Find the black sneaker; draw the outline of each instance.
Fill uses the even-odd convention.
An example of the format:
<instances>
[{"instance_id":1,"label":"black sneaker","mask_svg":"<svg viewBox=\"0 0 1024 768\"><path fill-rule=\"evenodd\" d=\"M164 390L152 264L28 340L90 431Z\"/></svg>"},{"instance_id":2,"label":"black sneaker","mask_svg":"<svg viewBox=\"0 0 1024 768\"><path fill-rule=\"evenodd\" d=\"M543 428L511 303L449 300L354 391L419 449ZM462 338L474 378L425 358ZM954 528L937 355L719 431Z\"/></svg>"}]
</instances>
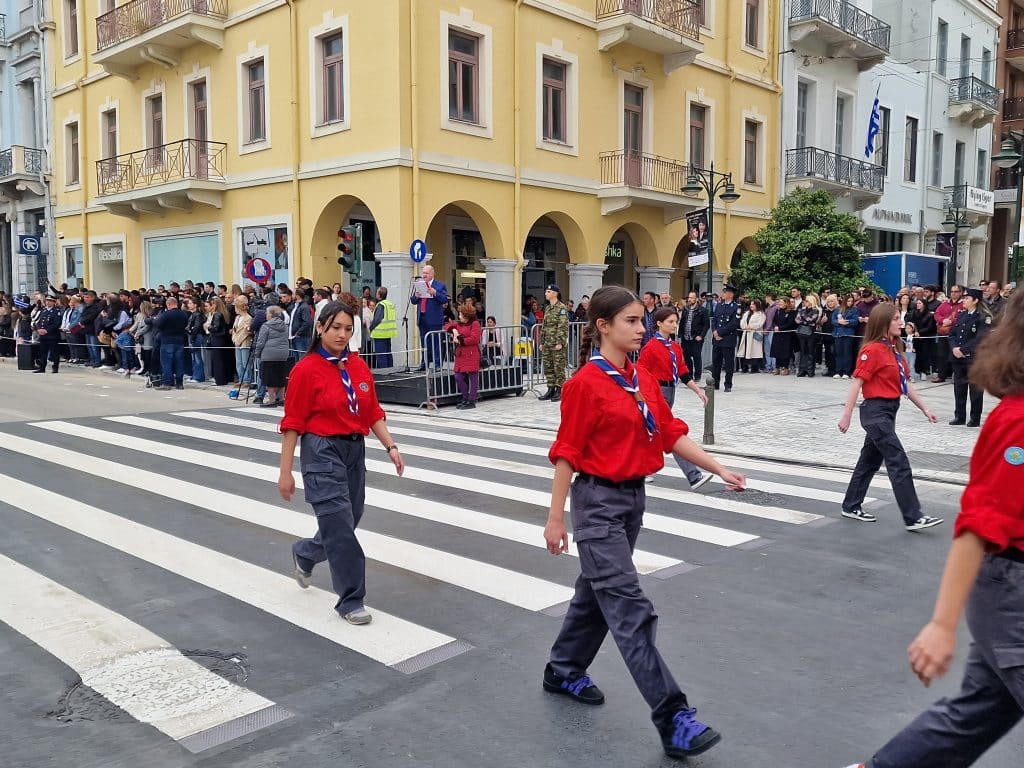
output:
<instances>
[{"instance_id":1,"label":"black sneaker","mask_svg":"<svg viewBox=\"0 0 1024 768\"><path fill-rule=\"evenodd\" d=\"M543 681L543 689L548 692L567 696L582 703L590 705L600 705L604 703L605 699L603 692L595 685L587 675L582 675L573 679L568 679L557 674L547 665L544 672Z\"/></svg>"},{"instance_id":2,"label":"black sneaker","mask_svg":"<svg viewBox=\"0 0 1024 768\"><path fill-rule=\"evenodd\" d=\"M704 473L697 479L690 482L690 489L694 492L712 480L713 475L709 473Z\"/></svg>"},{"instance_id":3,"label":"black sneaker","mask_svg":"<svg viewBox=\"0 0 1024 768\"><path fill-rule=\"evenodd\" d=\"M697 710L693 708L680 710L675 714L672 721L661 731L663 747L666 755L672 758L679 759L702 754L721 741L721 735L712 728L696 719Z\"/></svg>"},{"instance_id":4,"label":"black sneaker","mask_svg":"<svg viewBox=\"0 0 1024 768\"><path fill-rule=\"evenodd\" d=\"M264 397L256 397L252 402L256 405L263 405L264 401Z\"/></svg>"},{"instance_id":5,"label":"black sneaker","mask_svg":"<svg viewBox=\"0 0 1024 768\"><path fill-rule=\"evenodd\" d=\"M943 519L932 517L926 515L921 517L913 523L905 525L905 529L910 532L914 532L937 526L943 523Z\"/></svg>"},{"instance_id":6,"label":"black sneaker","mask_svg":"<svg viewBox=\"0 0 1024 768\"><path fill-rule=\"evenodd\" d=\"M856 520L863 522L876 522L877 518L872 514L859 508L852 510L843 509L841 513L843 517Z\"/></svg>"}]
</instances>

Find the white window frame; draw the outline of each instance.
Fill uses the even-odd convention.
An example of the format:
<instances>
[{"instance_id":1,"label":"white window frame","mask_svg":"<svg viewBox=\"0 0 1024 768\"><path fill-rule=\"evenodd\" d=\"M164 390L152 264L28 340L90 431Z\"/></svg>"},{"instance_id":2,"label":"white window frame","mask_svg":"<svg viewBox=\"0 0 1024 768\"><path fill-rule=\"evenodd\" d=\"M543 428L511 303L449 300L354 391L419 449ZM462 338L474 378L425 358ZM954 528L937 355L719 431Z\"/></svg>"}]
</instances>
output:
<instances>
[{"instance_id":1,"label":"white window frame","mask_svg":"<svg viewBox=\"0 0 1024 768\"><path fill-rule=\"evenodd\" d=\"M143 285L149 285L147 249L148 241L191 235L216 235L218 239L218 250L221 255L220 270L217 282L230 284L237 279L225 279L224 250L224 222L212 222L212 223L189 225L151 230L144 230L138 233L139 251L143 276ZM105 244L117 242L116 238L109 238L101 242ZM127 263L127 251L125 251L125 263ZM125 238L121 236L122 248Z\"/></svg>"},{"instance_id":2,"label":"white window frame","mask_svg":"<svg viewBox=\"0 0 1024 768\"><path fill-rule=\"evenodd\" d=\"M97 160L103 160L115 158L121 154L122 124L120 119L119 100L108 100L99 106L97 113L97 141L98 145ZM113 111L117 128L115 136L115 150L113 155L108 155L105 148L107 135L105 115Z\"/></svg>"},{"instance_id":3,"label":"white window frame","mask_svg":"<svg viewBox=\"0 0 1024 768\"><path fill-rule=\"evenodd\" d=\"M976 169L975 178L976 186L981 189L989 189L992 170L988 150L983 147L976 149Z\"/></svg>"},{"instance_id":4,"label":"white window frame","mask_svg":"<svg viewBox=\"0 0 1024 768\"><path fill-rule=\"evenodd\" d=\"M82 238L68 238L61 241L60 254L59 272L60 278L59 282L63 282L68 283L69 287L73 287L69 281L66 267L68 251L77 248L82 250L82 258L83 272L85 272L88 264L88 253ZM82 278L85 285L85 277L83 273Z\"/></svg>"},{"instance_id":5,"label":"white window frame","mask_svg":"<svg viewBox=\"0 0 1024 768\"><path fill-rule=\"evenodd\" d=\"M63 147L63 152L65 171L63 189L68 192L82 189L84 170L84 159L87 154L83 151L82 140L82 122L79 113L69 113L62 123ZM71 125L76 125L78 130L78 182L68 183L67 169L70 165L70 148L68 140Z\"/></svg>"},{"instance_id":6,"label":"white window frame","mask_svg":"<svg viewBox=\"0 0 1024 768\"><path fill-rule=\"evenodd\" d=\"M196 138L193 134L193 127L192 120L193 114L192 91L192 85L200 81L205 81L207 91L206 114L206 125L208 141L213 141L213 119L214 101L211 97L211 69L207 67L202 69L196 68L188 75L182 78L183 90L182 96L183 100L183 138Z\"/></svg>"},{"instance_id":7,"label":"white window frame","mask_svg":"<svg viewBox=\"0 0 1024 768\"><path fill-rule=\"evenodd\" d=\"M834 94L833 107L833 145L837 134L835 122L838 115L839 98L845 100L844 115L844 120L842 140L845 151L842 155L856 159L860 154L854 149L854 128L857 117L857 101L855 93L837 87Z\"/></svg>"},{"instance_id":8,"label":"white window frame","mask_svg":"<svg viewBox=\"0 0 1024 768\"><path fill-rule=\"evenodd\" d=\"M745 189L760 192L765 192L767 176L765 163L767 139L767 116L754 109L752 110L743 110L739 128L739 156L740 160L738 186ZM756 162L758 182L751 183L745 180L745 163L746 159L745 132L747 121L759 124L758 141Z\"/></svg>"},{"instance_id":9,"label":"white window frame","mask_svg":"<svg viewBox=\"0 0 1024 768\"><path fill-rule=\"evenodd\" d=\"M161 119L163 135L160 144L168 144L167 133L167 107L168 103L165 82L152 81L151 87L141 92L141 103L140 112L143 122L143 138L144 148L149 148L155 146L151 132L151 124L149 104L150 99L158 96L162 98L162 114Z\"/></svg>"},{"instance_id":10,"label":"white window frame","mask_svg":"<svg viewBox=\"0 0 1024 768\"><path fill-rule=\"evenodd\" d=\"M540 43L536 44L536 148L573 156L579 156L579 57L575 54L565 51L560 40L554 39L550 46ZM543 64L545 59L550 59L566 66L566 111L565 115L566 141L561 142L544 138L544 113Z\"/></svg>"},{"instance_id":11,"label":"white window frame","mask_svg":"<svg viewBox=\"0 0 1024 768\"><path fill-rule=\"evenodd\" d=\"M66 66L81 60L84 38L82 31L82 25L90 19L83 13L83 0L73 0L76 7L76 36L77 50L73 53L68 53L70 19L69 8L69 0L61 0L61 6L63 30L61 38L63 61Z\"/></svg>"},{"instance_id":12,"label":"white window frame","mask_svg":"<svg viewBox=\"0 0 1024 768\"><path fill-rule=\"evenodd\" d=\"M271 148L272 123L270 106L272 102L271 63L269 46L258 46L251 41L246 52L236 57L236 68L237 84L236 99L238 154L243 155L266 150ZM261 58L264 62L264 103L266 108L265 127L266 139L247 143L247 127L249 123L249 95L248 66Z\"/></svg>"},{"instance_id":13,"label":"white window frame","mask_svg":"<svg viewBox=\"0 0 1024 768\"><path fill-rule=\"evenodd\" d=\"M704 23L700 25L701 36L714 38L715 34L715 22L716 0L704 0Z\"/></svg>"},{"instance_id":14,"label":"white window frame","mask_svg":"<svg viewBox=\"0 0 1024 768\"><path fill-rule=\"evenodd\" d=\"M294 253L291 249L294 241L293 228L293 214L283 212L278 215L269 215L257 217L233 219L231 223L232 243L232 265L240 264L242 257L241 233L243 229L259 227L272 228L286 227L289 247L289 262L291 266ZM289 270L295 274L300 274L290 266Z\"/></svg>"},{"instance_id":15,"label":"white window frame","mask_svg":"<svg viewBox=\"0 0 1024 768\"><path fill-rule=\"evenodd\" d=\"M939 131L933 129L930 133L929 138L929 156L928 179L928 186L934 189L942 189L944 176L942 167L945 155L945 143L946 133ZM941 137L939 162L936 165L935 150L935 140L936 136ZM935 167L938 167L938 179L937 184L935 178L936 174Z\"/></svg>"},{"instance_id":16,"label":"white window frame","mask_svg":"<svg viewBox=\"0 0 1024 768\"><path fill-rule=\"evenodd\" d=\"M769 40L766 19L768 0L759 0L758 7L758 41L762 47L757 48L747 45L746 24L746 0L733 0L742 3L742 12L741 16L742 20L740 44L742 50L750 54L766 60Z\"/></svg>"},{"instance_id":17,"label":"white window frame","mask_svg":"<svg viewBox=\"0 0 1024 768\"><path fill-rule=\"evenodd\" d=\"M690 148L690 110L692 104L706 108L705 137L705 160L713 160L716 156L716 100L708 97L700 87L695 93L687 92L685 98L685 114L684 134L685 140L684 157L687 164L691 155Z\"/></svg>"},{"instance_id":18,"label":"white window frame","mask_svg":"<svg viewBox=\"0 0 1024 768\"><path fill-rule=\"evenodd\" d=\"M313 139L351 130L351 98L350 75L351 70L350 47L350 22L347 14L335 18L333 11L326 11L321 24L309 30L309 66L310 70L309 99L310 134ZM342 34L342 120L329 123L323 121L323 57L322 40L338 33Z\"/></svg>"},{"instance_id":19,"label":"white window frame","mask_svg":"<svg viewBox=\"0 0 1024 768\"><path fill-rule=\"evenodd\" d=\"M440 78L439 82L441 129L484 138L493 138L493 27L474 21L472 11L462 8L459 15L440 11ZM478 124L474 124L453 120L449 116L448 77L449 45L449 29L479 38L478 56L479 60L478 107L480 111Z\"/></svg>"},{"instance_id":20,"label":"white window frame","mask_svg":"<svg viewBox=\"0 0 1024 768\"><path fill-rule=\"evenodd\" d=\"M631 85L643 89L643 154L657 154L654 150L654 129L655 113L654 106L655 98L654 81L643 76L635 75L631 72L619 71L618 76L616 124L617 122L617 146L620 152L625 150L624 118L625 104L625 85Z\"/></svg>"},{"instance_id":21,"label":"white window frame","mask_svg":"<svg viewBox=\"0 0 1024 768\"><path fill-rule=\"evenodd\" d=\"M904 139L901 143L900 181L905 187L916 188L923 184L925 180L925 173L931 169L922 168L921 163L922 152L921 139L923 134L922 130L921 115L906 111L903 116L904 127L903 132ZM917 139L916 143L917 155L915 159L915 180L911 181L907 180L905 171L907 159L906 154L906 119L913 119L917 121ZM929 145L929 156L930 154L930 143Z\"/></svg>"}]
</instances>

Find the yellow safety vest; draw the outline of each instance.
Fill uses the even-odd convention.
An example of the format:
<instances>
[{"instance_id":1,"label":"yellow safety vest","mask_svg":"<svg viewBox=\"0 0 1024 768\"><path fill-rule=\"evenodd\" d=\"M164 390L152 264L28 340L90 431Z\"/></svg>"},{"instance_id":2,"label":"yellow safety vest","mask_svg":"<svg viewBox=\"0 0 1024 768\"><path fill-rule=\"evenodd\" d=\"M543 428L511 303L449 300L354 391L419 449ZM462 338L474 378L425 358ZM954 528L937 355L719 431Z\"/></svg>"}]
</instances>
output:
<instances>
[{"instance_id":1,"label":"yellow safety vest","mask_svg":"<svg viewBox=\"0 0 1024 768\"><path fill-rule=\"evenodd\" d=\"M389 339L397 337L396 311L394 305L390 300L384 299L378 303L384 307L384 316L380 324L373 329L370 333L370 337L374 339Z\"/></svg>"}]
</instances>

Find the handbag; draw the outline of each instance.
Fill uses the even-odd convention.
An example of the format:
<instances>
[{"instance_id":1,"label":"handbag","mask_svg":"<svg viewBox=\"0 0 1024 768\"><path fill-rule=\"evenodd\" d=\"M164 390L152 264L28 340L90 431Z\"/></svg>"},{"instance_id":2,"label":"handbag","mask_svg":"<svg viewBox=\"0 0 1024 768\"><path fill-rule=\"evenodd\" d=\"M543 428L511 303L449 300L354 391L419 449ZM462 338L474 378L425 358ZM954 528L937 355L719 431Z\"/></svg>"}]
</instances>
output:
<instances>
[{"instance_id":1,"label":"handbag","mask_svg":"<svg viewBox=\"0 0 1024 768\"><path fill-rule=\"evenodd\" d=\"M758 343L762 343L764 338L764 334L759 331L753 331L753 340Z\"/></svg>"},{"instance_id":2,"label":"handbag","mask_svg":"<svg viewBox=\"0 0 1024 768\"><path fill-rule=\"evenodd\" d=\"M85 328L82 324L78 323L72 326L68 329L68 333L73 334L80 334L84 332Z\"/></svg>"},{"instance_id":3,"label":"handbag","mask_svg":"<svg viewBox=\"0 0 1024 768\"><path fill-rule=\"evenodd\" d=\"M104 329L105 330L101 330L98 336L98 341L103 345L110 345L112 338L110 332Z\"/></svg>"}]
</instances>

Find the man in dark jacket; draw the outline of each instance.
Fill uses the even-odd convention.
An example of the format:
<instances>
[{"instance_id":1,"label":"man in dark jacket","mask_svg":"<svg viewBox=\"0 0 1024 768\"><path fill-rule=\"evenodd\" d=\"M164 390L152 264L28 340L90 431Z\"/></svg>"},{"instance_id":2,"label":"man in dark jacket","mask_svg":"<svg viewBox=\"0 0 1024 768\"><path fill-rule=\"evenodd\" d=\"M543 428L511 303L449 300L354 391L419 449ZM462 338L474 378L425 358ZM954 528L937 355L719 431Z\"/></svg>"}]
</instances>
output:
<instances>
[{"instance_id":1,"label":"man in dark jacket","mask_svg":"<svg viewBox=\"0 0 1024 768\"><path fill-rule=\"evenodd\" d=\"M44 299L45 306L38 316L34 325L39 338L39 348L38 365L34 373L45 373L46 363L48 357L52 365L52 373L58 373L60 359L59 350L62 313L54 296L46 295Z\"/></svg>"},{"instance_id":2,"label":"man in dark jacket","mask_svg":"<svg viewBox=\"0 0 1024 768\"><path fill-rule=\"evenodd\" d=\"M188 319L188 314L179 308L177 299L173 297L166 298L165 310L154 319L153 324L160 335L160 355L162 375L160 390L170 390L173 386L178 389L183 389L183 379L185 371L185 353Z\"/></svg>"},{"instance_id":3,"label":"man in dark jacket","mask_svg":"<svg viewBox=\"0 0 1024 768\"><path fill-rule=\"evenodd\" d=\"M724 285L722 292L722 301L716 307L710 319L712 334L712 376L716 391L719 387L723 368L725 373L725 392L731 392L735 361L735 355L740 329L741 308L734 300L736 289L731 285Z\"/></svg>"},{"instance_id":4,"label":"man in dark jacket","mask_svg":"<svg viewBox=\"0 0 1024 768\"><path fill-rule=\"evenodd\" d=\"M313 329L313 314L312 307L306 302L304 292L300 289L293 294L289 293L281 293L281 304L288 315L289 343L292 351L292 359L299 360L309 348Z\"/></svg>"},{"instance_id":5,"label":"man in dark jacket","mask_svg":"<svg viewBox=\"0 0 1024 768\"><path fill-rule=\"evenodd\" d=\"M84 301L79 323L84 329L85 340L89 358L88 367L98 368L102 364L99 341L95 329L95 324L102 307L98 300L96 292L92 290L86 290L83 295Z\"/></svg>"},{"instance_id":6,"label":"man in dark jacket","mask_svg":"<svg viewBox=\"0 0 1024 768\"><path fill-rule=\"evenodd\" d=\"M700 381L702 370L702 349L709 326L709 319L707 311L700 303L696 292L690 291L688 296L679 321L679 337L686 364L695 380Z\"/></svg>"}]
</instances>

